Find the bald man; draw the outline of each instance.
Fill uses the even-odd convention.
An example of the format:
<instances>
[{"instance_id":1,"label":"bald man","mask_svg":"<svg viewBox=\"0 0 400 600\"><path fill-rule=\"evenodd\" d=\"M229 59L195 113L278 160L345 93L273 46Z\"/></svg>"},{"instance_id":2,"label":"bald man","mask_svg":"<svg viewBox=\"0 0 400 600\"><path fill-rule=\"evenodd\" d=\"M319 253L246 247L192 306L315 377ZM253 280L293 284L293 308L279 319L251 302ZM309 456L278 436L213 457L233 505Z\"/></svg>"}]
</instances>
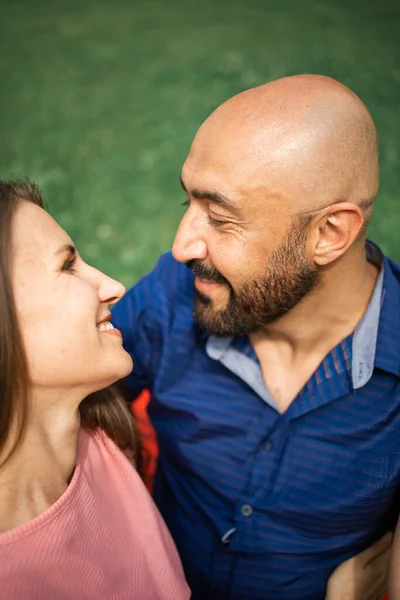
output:
<instances>
[{"instance_id":1,"label":"bald man","mask_svg":"<svg viewBox=\"0 0 400 600\"><path fill-rule=\"evenodd\" d=\"M171 254L163 255L154 271L133 287L114 310L114 323L123 333L125 347L132 354L136 368L126 383L132 395L147 387L151 390L150 416L158 435L160 453L154 496L178 547L194 600L321 600L325 596L328 578L338 565L393 528L398 511L396 495L400 480L400 269L365 237L378 187L378 142L373 120L361 100L342 84L327 77L306 75L282 79L239 94L218 108L199 129L180 175L188 208L180 224Z\"/></svg>"}]
</instances>

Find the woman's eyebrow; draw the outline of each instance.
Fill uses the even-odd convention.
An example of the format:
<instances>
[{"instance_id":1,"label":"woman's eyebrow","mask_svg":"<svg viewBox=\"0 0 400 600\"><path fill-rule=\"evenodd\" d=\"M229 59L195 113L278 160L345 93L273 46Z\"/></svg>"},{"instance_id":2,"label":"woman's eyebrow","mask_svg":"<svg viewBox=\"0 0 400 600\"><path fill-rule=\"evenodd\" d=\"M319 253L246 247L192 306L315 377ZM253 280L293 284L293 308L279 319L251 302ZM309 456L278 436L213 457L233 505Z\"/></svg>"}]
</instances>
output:
<instances>
[{"instance_id":1,"label":"woman's eyebrow","mask_svg":"<svg viewBox=\"0 0 400 600\"><path fill-rule=\"evenodd\" d=\"M76 249L74 245L70 244L66 244L62 246L54 253L57 255L64 253L66 251L68 251L71 255L75 256L76 254Z\"/></svg>"}]
</instances>

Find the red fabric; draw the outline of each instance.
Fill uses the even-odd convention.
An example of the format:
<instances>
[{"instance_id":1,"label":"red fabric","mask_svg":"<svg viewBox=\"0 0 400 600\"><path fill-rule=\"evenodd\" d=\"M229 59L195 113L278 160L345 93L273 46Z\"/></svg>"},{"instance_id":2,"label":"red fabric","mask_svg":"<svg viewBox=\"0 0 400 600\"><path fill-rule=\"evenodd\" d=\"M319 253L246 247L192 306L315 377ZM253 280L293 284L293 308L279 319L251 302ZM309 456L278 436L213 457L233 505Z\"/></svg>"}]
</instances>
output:
<instances>
[{"instance_id":1,"label":"red fabric","mask_svg":"<svg viewBox=\"0 0 400 600\"><path fill-rule=\"evenodd\" d=\"M132 411L136 421L142 446L142 458L143 478L147 488L151 493L152 491L158 456L158 447L156 433L150 422L148 415L147 408L150 398L150 394L146 389L132 404Z\"/></svg>"}]
</instances>

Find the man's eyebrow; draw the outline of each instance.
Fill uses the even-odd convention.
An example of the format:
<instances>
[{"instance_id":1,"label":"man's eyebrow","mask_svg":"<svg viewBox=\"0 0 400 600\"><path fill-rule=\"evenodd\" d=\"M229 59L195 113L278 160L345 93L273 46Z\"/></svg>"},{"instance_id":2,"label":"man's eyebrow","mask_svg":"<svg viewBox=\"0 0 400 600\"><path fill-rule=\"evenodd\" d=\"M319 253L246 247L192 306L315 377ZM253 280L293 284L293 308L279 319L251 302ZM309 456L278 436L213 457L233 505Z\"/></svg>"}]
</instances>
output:
<instances>
[{"instance_id":1,"label":"man's eyebrow","mask_svg":"<svg viewBox=\"0 0 400 600\"><path fill-rule=\"evenodd\" d=\"M181 176L180 178L180 182L183 189L187 194L197 199L204 200L208 200L221 206L233 212L238 213L239 209L232 200L229 199L219 193L205 190L200 190L196 188L189 192L186 187Z\"/></svg>"},{"instance_id":2,"label":"man's eyebrow","mask_svg":"<svg viewBox=\"0 0 400 600\"><path fill-rule=\"evenodd\" d=\"M76 254L76 247L71 244L66 244L62 246L54 253L57 255L61 254L67 251L73 256L77 255Z\"/></svg>"}]
</instances>

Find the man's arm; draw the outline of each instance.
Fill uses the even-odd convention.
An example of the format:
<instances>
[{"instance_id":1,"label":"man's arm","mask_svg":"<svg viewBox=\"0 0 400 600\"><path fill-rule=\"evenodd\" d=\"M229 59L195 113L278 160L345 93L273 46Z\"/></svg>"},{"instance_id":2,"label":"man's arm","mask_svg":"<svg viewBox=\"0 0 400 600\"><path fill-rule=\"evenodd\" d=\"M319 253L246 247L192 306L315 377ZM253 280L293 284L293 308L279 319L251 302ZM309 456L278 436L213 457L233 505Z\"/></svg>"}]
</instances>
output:
<instances>
[{"instance_id":1,"label":"man's arm","mask_svg":"<svg viewBox=\"0 0 400 600\"><path fill-rule=\"evenodd\" d=\"M327 592L325 600L381 600L387 591L389 570L393 537L392 533L388 533L369 548L340 565L333 573L328 581Z\"/></svg>"},{"instance_id":2,"label":"man's arm","mask_svg":"<svg viewBox=\"0 0 400 600\"><path fill-rule=\"evenodd\" d=\"M191 301L193 294L193 274L183 265L176 262L170 253L165 253L159 260L155 268L131 288L126 294L112 309L112 324L121 331L123 338L123 346L133 359L134 365L133 371L123 382L129 399L133 400L140 394L143 389L151 389L158 370L165 342L173 327L174 321L174 311L188 310L191 316L192 306Z\"/></svg>"},{"instance_id":3,"label":"man's arm","mask_svg":"<svg viewBox=\"0 0 400 600\"><path fill-rule=\"evenodd\" d=\"M154 289L157 278L157 267L133 286L117 304L112 307L112 324L122 333L124 349L131 355L134 364L132 373L119 384L122 393L129 403L136 399L145 388L150 388L152 379L151 374L152 355L155 344L152 339L153 321L150 313L154 296Z\"/></svg>"}]
</instances>

